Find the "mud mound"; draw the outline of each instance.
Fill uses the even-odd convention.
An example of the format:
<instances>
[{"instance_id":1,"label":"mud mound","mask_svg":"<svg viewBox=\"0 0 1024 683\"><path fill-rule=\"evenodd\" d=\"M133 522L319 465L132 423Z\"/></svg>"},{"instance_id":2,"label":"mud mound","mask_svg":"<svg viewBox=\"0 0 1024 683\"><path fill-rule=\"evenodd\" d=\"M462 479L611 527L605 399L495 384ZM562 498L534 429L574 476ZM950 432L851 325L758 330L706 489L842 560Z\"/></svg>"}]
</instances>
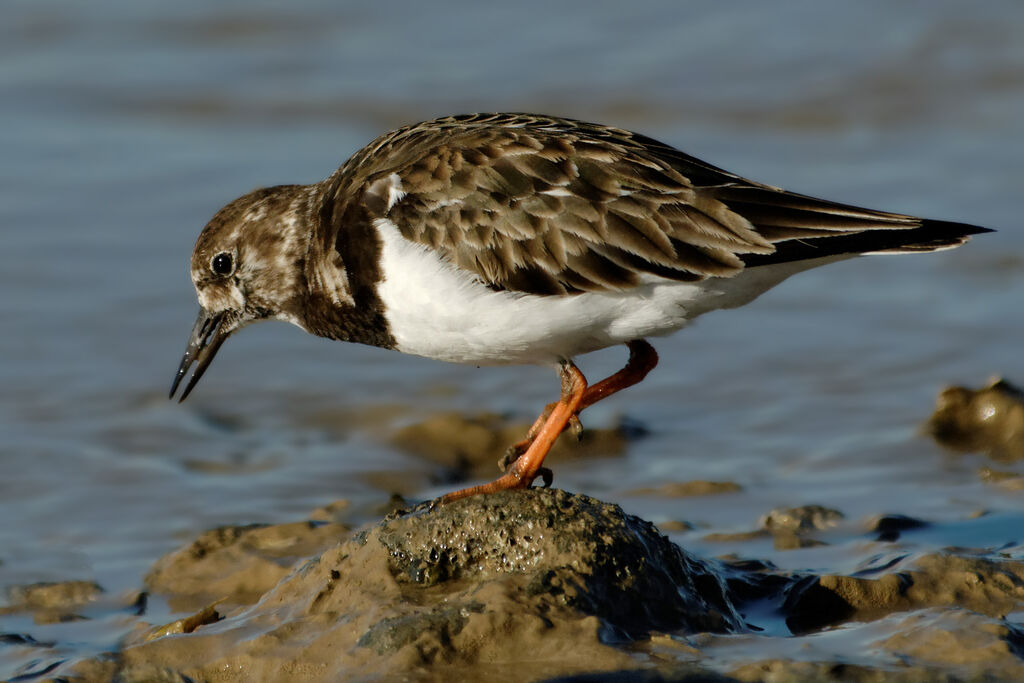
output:
<instances>
[{"instance_id":1,"label":"mud mound","mask_svg":"<svg viewBox=\"0 0 1024 683\"><path fill-rule=\"evenodd\" d=\"M702 562L673 545L649 523L622 512L618 506L556 490L530 490L477 497L435 508L424 507L393 515L310 560L262 596L258 603L223 614L207 607L202 618L140 634L113 665L123 677L173 672L196 680L338 680L355 676L423 675L518 680L633 668L636 664L620 645L656 630L734 632L744 629L716 564ZM196 574L206 575L205 554L194 554ZM175 571L188 575L179 552Z\"/></svg>"}]
</instances>

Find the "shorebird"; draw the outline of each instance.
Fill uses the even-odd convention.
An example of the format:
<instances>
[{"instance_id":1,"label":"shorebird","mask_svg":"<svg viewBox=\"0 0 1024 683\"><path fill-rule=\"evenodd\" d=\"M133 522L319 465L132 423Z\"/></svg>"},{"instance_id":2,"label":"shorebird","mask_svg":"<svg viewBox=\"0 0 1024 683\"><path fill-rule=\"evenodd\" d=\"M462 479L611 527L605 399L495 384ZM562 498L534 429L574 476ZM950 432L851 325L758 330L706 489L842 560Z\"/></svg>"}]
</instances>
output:
<instances>
[{"instance_id":1,"label":"shorebird","mask_svg":"<svg viewBox=\"0 0 1024 683\"><path fill-rule=\"evenodd\" d=\"M492 482L450 493L442 501L504 489L529 487L538 476L551 483L543 461L554 440L592 404L641 381L657 364L657 354L645 339L675 332L706 311L742 306L795 273L862 254L928 252L956 247L987 228L856 207L796 194L742 178L647 137L621 129L550 116L522 114L476 114L441 118L404 127L375 139L321 183L258 189L228 204L202 229L191 258L191 275L201 308L170 392L171 398L194 363L195 369L180 396L184 401L230 334L257 320L280 319L322 337L377 346L445 361L477 365L544 364L559 368L562 395L544 410L524 439L510 449L504 474ZM618 343L629 347L629 362L612 376L589 386L573 358Z\"/></svg>"}]
</instances>

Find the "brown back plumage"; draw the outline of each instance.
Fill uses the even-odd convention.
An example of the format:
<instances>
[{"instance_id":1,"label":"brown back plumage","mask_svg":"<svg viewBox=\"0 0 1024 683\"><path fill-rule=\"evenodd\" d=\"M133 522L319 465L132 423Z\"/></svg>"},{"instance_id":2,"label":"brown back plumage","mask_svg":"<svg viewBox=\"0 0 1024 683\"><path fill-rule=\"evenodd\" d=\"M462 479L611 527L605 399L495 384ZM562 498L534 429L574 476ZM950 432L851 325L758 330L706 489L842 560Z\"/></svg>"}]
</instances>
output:
<instances>
[{"instance_id":1,"label":"brown back plumage","mask_svg":"<svg viewBox=\"0 0 1024 683\"><path fill-rule=\"evenodd\" d=\"M377 139L349 160L330 181L337 190L364 204L370 217L392 220L406 239L426 245L495 288L540 294L628 289L645 273L683 281L732 276L744 268L847 253L878 251L928 251L957 245L984 228L858 208L807 197L748 181L649 138L620 129L551 117L521 114L479 114L439 119L402 128Z\"/></svg>"}]
</instances>

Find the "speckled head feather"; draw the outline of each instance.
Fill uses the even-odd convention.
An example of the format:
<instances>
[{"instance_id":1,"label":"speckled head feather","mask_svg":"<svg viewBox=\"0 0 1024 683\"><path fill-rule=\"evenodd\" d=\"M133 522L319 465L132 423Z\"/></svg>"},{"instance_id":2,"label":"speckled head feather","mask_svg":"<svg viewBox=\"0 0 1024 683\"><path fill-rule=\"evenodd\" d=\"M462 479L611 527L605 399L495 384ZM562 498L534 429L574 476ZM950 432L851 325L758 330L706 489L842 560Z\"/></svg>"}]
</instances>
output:
<instances>
[{"instance_id":1,"label":"speckled head feather","mask_svg":"<svg viewBox=\"0 0 1024 683\"><path fill-rule=\"evenodd\" d=\"M228 204L215 215L200 234L192 254L191 275L201 307L212 313L226 312L234 323L234 329L254 320L272 317L296 321L302 306L305 256L309 239L308 219L311 194L308 186L287 185L256 190ZM220 273L215 266L214 258L229 259L230 267Z\"/></svg>"}]
</instances>

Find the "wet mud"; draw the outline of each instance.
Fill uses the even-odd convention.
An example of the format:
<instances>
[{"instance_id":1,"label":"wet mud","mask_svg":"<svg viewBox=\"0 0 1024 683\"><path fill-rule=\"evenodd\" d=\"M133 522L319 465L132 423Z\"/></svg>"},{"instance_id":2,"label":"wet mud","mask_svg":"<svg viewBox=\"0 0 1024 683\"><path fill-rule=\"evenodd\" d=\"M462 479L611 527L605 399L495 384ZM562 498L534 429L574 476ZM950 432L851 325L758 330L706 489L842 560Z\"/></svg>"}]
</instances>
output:
<instances>
[{"instance_id":1,"label":"wet mud","mask_svg":"<svg viewBox=\"0 0 1024 683\"><path fill-rule=\"evenodd\" d=\"M976 389L959 386L946 387L938 396L935 411L924 428L940 443L956 451L985 453L996 461L1011 462L1024 459L1024 390L1002 378L993 378L986 386Z\"/></svg>"},{"instance_id":2,"label":"wet mud","mask_svg":"<svg viewBox=\"0 0 1024 683\"><path fill-rule=\"evenodd\" d=\"M1024 561L950 550L856 576L783 571L766 562L702 559L672 543L652 524L596 499L555 489L533 489L472 498L444 506L421 504L357 529L326 521L216 528L160 560L146 579L146 592L190 613L166 624L148 623L143 609L131 634L108 656L80 661L64 673L65 680L140 680L195 681L391 679L414 680L562 680L917 681L978 679L1011 680L1024 675L1024 630L1008 618L1024 605ZM714 651L763 639L765 604L794 637L815 638L847 628L859 629L865 661L853 666L806 656L755 658L717 666ZM78 583L21 587L18 610L43 615L70 613L101 595L100 587ZM835 522L833 510L812 506L770 512L763 521L765 533L813 534ZM873 532L893 535L925 523L891 516L875 520ZM53 645L8 633L6 643L41 650Z\"/></svg>"},{"instance_id":3,"label":"wet mud","mask_svg":"<svg viewBox=\"0 0 1024 683\"><path fill-rule=\"evenodd\" d=\"M189 617L135 634L113 660L82 663L78 675L135 677L178 675L194 680L338 680L349 677L404 677L427 680L487 677L494 680L535 680L580 673L637 668L632 645L647 640L651 633L734 633L749 629L730 598L729 576L737 573L718 562L696 558L671 543L651 524L622 512L618 506L548 488L481 496L434 508L427 505L404 511L350 534L326 524L218 529L162 560L147 583L173 603L188 604L204 592L199 587L226 593ZM322 547L280 582L270 581L263 550L266 536L295 538L295 545Z\"/></svg>"},{"instance_id":4,"label":"wet mud","mask_svg":"<svg viewBox=\"0 0 1024 683\"><path fill-rule=\"evenodd\" d=\"M813 549L828 544L831 532L851 523L841 511L819 503L773 508L747 531L704 533L684 521L666 521L660 528L605 501L556 489L531 489L470 498L447 505L411 504L396 496L370 510L354 511L348 500L338 500L290 523L233 525L209 530L154 563L138 591L113 596L89 580L13 585L0 612L39 626L102 619L122 624L126 635L101 657L73 658L69 644L34 638L32 627L0 634L0 646L34 654L17 680L117 681L247 681L412 680L889 681L1015 680L1024 678L1024 628L1017 617L1024 607L1024 561L1015 546L1003 552L964 547L921 553L899 552L901 537L931 530L933 522L897 513L881 514L860 523L865 540L890 549L867 566L849 573L783 569L764 559L700 555L672 542L664 533L694 533L710 544L769 540L775 550ZM979 390L945 389L925 429L949 447L983 452L1011 467L1021 405L1019 391L1001 380ZM496 417L441 415L397 429L387 438L442 472L461 478L490 470L498 454L526 429ZM560 457L587 454L621 455L641 430L620 427L562 439ZM745 495L734 482L694 480L629 490L628 495L659 499ZM1002 487L1020 478L1011 470L988 469L987 479ZM161 620L149 604L163 604L174 618ZM351 520L369 514L379 519L358 525Z\"/></svg>"}]
</instances>

